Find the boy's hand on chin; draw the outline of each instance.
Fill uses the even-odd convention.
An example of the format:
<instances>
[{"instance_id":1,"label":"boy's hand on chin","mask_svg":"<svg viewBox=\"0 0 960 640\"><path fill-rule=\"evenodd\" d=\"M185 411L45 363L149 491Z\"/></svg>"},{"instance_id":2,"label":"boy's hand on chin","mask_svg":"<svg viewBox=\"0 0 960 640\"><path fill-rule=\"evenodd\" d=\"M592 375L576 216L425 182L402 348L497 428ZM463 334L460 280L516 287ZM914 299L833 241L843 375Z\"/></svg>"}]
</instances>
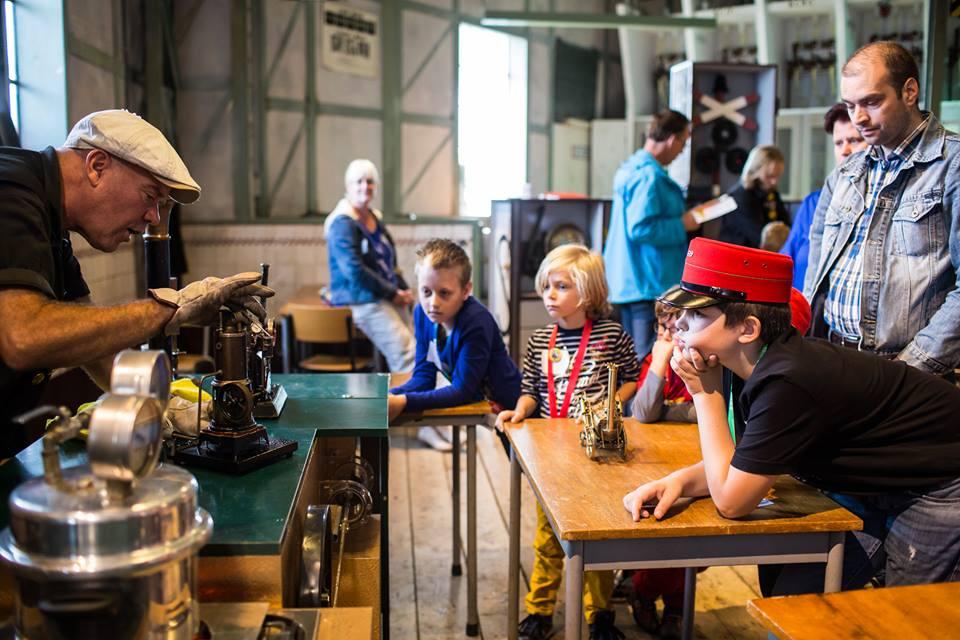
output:
<instances>
[{"instance_id":1,"label":"boy's hand on chin","mask_svg":"<svg viewBox=\"0 0 960 640\"><path fill-rule=\"evenodd\" d=\"M719 362L717 356L713 354L705 358L697 349L688 347L684 348L675 345L670 363L671 367L683 380L690 394L720 392L722 384L722 368L718 366Z\"/></svg>"}]
</instances>

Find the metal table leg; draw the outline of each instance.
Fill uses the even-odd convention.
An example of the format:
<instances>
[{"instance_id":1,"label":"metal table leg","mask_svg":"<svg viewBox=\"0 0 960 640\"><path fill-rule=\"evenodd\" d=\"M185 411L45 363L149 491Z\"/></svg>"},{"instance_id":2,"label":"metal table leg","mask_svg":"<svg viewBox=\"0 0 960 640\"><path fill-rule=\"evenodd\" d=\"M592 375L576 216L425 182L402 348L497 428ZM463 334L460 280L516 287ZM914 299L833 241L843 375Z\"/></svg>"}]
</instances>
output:
<instances>
[{"instance_id":1,"label":"metal table leg","mask_svg":"<svg viewBox=\"0 0 960 640\"><path fill-rule=\"evenodd\" d=\"M564 640L581 640L581 633L583 610L582 596L584 572L583 547L582 542L569 542L569 554L565 560L564 576L565 588L565 627Z\"/></svg>"},{"instance_id":2,"label":"metal table leg","mask_svg":"<svg viewBox=\"0 0 960 640\"><path fill-rule=\"evenodd\" d=\"M477 552L477 520L476 516L477 490L477 484L476 479L477 469L476 425L466 427L467 435L467 556L468 582L468 612L466 630L466 636L479 636L479 622L477 596L478 573Z\"/></svg>"},{"instance_id":3,"label":"metal table leg","mask_svg":"<svg viewBox=\"0 0 960 640\"><path fill-rule=\"evenodd\" d=\"M839 592L842 588L845 532L834 532L830 534L829 541L828 559L826 565L824 589L824 593Z\"/></svg>"},{"instance_id":4,"label":"metal table leg","mask_svg":"<svg viewBox=\"0 0 960 640\"><path fill-rule=\"evenodd\" d=\"M519 619L520 535L520 466L515 452L511 450L510 483L509 545L508 554L508 611L507 628L508 640L517 640Z\"/></svg>"},{"instance_id":5,"label":"metal table leg","mask_svg":"<svg viewBox=\"0 0 960 640\"><path fill-rule=\"evenodd\" d=\"M452 425L452 519L452 556L451 575L456 576L462 576L460 545L460 498L461 494L460 485L460 425Z\"/></svg>"},{"instance_id":6,"label":"metal table leg","mask_svg":"<svg viewBox=\"0 0 960 640\"><path fill-rule=\"evenodd\" d=\"M694 629L695 604L697 573L697 568L688 566L685 570L685 585L684 594L682 627L681 636L682 640L692 640Z\"/></svg>"},{"instance_id":7,"label":"metal table leg","mask_svg":"<svg viewBox=\"0 0 960 640\"><path fill-rule=\"evenodd\" d=\"M389 546L389 529L388 525L389 515L389 488L388 477L389 455L389 437L378 438L379 442L380 471L379 486L381 499L380 510L381 523L380 572L380 604L381 616L380 635L382 640L389 640L390 625Z\"/></svg>"}]
</instances>

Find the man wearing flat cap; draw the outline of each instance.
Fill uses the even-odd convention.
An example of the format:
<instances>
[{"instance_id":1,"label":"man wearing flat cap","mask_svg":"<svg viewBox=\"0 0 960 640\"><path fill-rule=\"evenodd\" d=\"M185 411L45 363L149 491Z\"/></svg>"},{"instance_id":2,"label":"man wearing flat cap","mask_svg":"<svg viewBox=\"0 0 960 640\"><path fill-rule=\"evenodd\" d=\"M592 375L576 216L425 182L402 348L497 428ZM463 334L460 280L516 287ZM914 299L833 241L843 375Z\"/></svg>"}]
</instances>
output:
<instances>
[{"instance_id":1,"label":"man wearing flat cap","mask_svg":"<svg viewBox=\"0 0 960 640\"><path fill-rule=\"evenodd\" d=\"M636 521L643 517L666 518L677 498L709 496L723 517L764 516L760 504L779 475L792 475L825 492L863 520L863 530L845 534L842 587L862 588L880 568L885 570L887 586L960 580L960 434L955 425L960 409L960 391L949 382L898 360L887 360L823 340L802 338L791 326L790 300L793 264L789 256L698 238L690 243L679 289L668 292L660 301L684 310L676 323L671 367L683 380L696 408L702 461L641 486L624 496L623 503ZM819 592L825 587L824 564L762 565L758 572L764 596Z\"/></svg>"},{"instance_id":2,"label":"man wearing flat cap","mask_svg":"<svg viewBox=\"0 0 960 640\"><path fill-rule=\"evenodd\" d=\"M0 429L11 429L11 418L35 406L51 368L82 365L99 385L106 387L113 355L122 349L141 344L160 332L175 333L181 324L211 322L223 304L236 310L247 309L262 317L265 313L253 296L272 295L272 291L258 284L259 274L247 273L223 279L208 278L179 290L151 289L149 298L114 307L90 306L88 291L67 232L79 233L96 250L111 252L158 220L158 206L169 198L186 205L199 199L201 190L174 149L158 130L136 115L121 109L89 114L76 124L61 147L36 151L0 147Z\"/></svg>"}]
</instances>

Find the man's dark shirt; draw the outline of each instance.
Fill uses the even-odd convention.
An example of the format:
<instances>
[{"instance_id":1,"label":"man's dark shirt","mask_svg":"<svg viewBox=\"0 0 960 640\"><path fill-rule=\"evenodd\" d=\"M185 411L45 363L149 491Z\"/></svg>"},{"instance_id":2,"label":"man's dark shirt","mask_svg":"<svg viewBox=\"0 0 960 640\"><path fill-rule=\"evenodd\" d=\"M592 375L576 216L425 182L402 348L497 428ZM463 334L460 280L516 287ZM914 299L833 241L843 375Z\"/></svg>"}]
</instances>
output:
<instances>
[{"instance_id":1,"label":"man's dark shirt","mask_svg":"<svg viewBox=\"0 0 960 640\"><path fill-rule=\"evenodd\" d=\"M78 299L89 294L67 234L62 228L63 213L62 184L56 152L51 146L40 152L0 146L0 286L33 289L53 299L67 301ZM10 418L34 408L48 376L48 371L14 371L0 360L0 429L11 429Z\"/></svg>"},{"instance_id":2,"label":"man's dark shirt","mask_svg":"<svg viewBox=\"0 0 960 640\"><path fill-rule=\"evenodd\" d=\"M903 362L891 361L816 339L803 339L793 329L771 343L746 383L733 375L737 440L732 465L742 471L766 475L792 474L819 488L848 494L871 495L931 487L960 477L960 390L938 377L927 374Z\"/></svg>"}]
</instances>

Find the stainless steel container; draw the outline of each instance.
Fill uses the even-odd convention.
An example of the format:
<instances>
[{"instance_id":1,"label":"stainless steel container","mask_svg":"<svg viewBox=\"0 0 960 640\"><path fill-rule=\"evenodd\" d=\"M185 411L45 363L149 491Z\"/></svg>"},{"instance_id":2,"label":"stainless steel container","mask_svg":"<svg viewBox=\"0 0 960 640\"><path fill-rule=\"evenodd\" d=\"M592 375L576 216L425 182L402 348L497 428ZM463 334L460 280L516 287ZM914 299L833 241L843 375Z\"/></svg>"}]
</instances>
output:
<instances>
[{"instance_id":1,"label":"stainless steel container","mask_svg":"<svg viewBox=\"0 0 960 640\"><path fill-rule=\"evenodd\" d=\"M120 500L110 497L106 481L93 477L86 466L63 472L63 488L53 486L39 478L20 485L10 497L10 528L0 533L0 556L14 568L18 590L16 627L19 637L31 639L112 638L191 639L198 626L196 591L196 553L213 532L211 516L196 505L197 485L191 474L176 467L162 466L138 483Z\"/></svg>"},{"instance_id":2,"label":"stainless steel container","mask_svg":"<svg viewBox=\"0 0 960 640\"><path fill-rule=\"evenodd\" d=\"M0 556L14 571L17 590L16 630L18 637L33 640L114 639L191 640L200 625L196 598L196 552L208 541L213 529L211 516L197 505L197 482L190 473L176 467L156 466L162 437L161 423L170 374L165 354L153 352L124 352L115 361L112 393L104 396L90 415L72 416L66 408L42 407L31 413L57 416L44 435L42 455L45 476L20 484L9 497L10 527L0 534ZM89 426L88 465L62 471L59 460L59 446Z\"/></svg>"}]
</instances>

